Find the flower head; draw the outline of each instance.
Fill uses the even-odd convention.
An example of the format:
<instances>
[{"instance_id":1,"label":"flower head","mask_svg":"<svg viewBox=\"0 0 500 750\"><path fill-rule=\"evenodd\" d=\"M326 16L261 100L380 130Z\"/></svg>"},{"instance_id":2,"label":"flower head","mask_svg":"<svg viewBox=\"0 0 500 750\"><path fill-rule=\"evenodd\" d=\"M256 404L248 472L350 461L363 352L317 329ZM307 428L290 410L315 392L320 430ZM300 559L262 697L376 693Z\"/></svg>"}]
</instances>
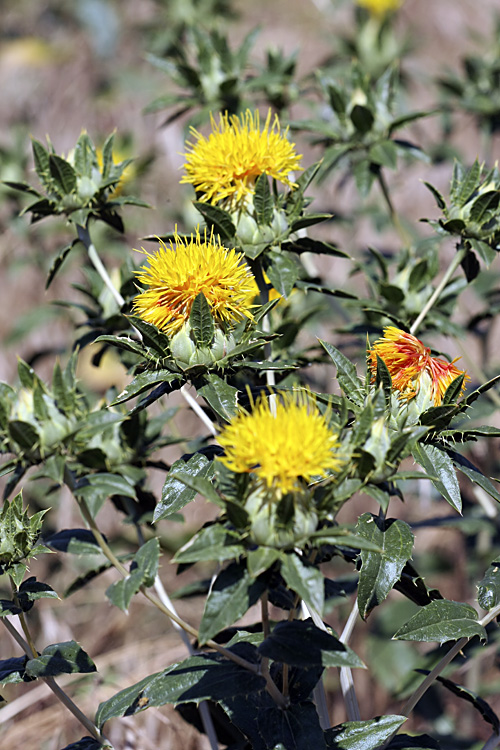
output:
<instances>
[{"instance_id":1,"label":"flower head","mask_svg":"<svg viewBox=\"0 0 500 750\"><path fill-rule=\"evenodd\" d=\"M263 173L291 187L294 185L289 178L289 174L300 167L301 156L296 154L294 145L287 140L287 131L281 134L278 116L271 123L271 110L269 110L262 131L260 127L259 113L248 110L239 117L235 115L219 114L219 124L211 117L212 133L206 138L192 127L191 131L197 142L188 144L185 167L186 173L180 183L191 183L200 194L200 200L213 203L228 199L233 202L238 202L253 194L255 181Z\"/></svg>"},{"instance_id":2,"label":"flower head","mask_svg":"<svg viewBox=\"0 0 500 750\"><path fill-rule=\"evenodd\" d=\"M252 412L241 409L237 415L220 433L218 439L226 454L219 459L230 469L238 473L252 472L268 488L283 494L300 489L314 477L324 477L329 470L338 471L344 462L338 452L339 442L337 433L330 428L327 417L319 412L311 394L285 392L277 394L278 398L273 404L263 396L253 406Z\"/></svg>"},{"instance_id":3,"label":"flower head","mask_svg":"<svg viewBox=\"0 0 500 750\"><path fill-rule=\"evenodd\" d=\"M382 17L393 11L397 10L402 4L403 0L356 0L357 5L365 8L369 11L371 15Z\"/></svg>"},{"instance_id":4,"label":"flower head","mask_svg":"<svg viewBox=\"0 0 500 750\"><path fill-rule=\"evenodd\" d=\"M134 312L144 320L154 324L171 337L188 321L195 298L202 292L208 303L215 321L222 325L238 322L245 317L252 318L251 309L255 294L255 280L249 268L244 262L242 254L224 247L212 234L201 237L198 228L195 236L188 239L175 234L175 244L171 242L169 247L161 241L159 250L152 254L147 253L149 265L143 266L137 274L138 280L148 288L134 298Z\"/></svg>"},{"instance_id":5,"label":"flower head","mask_svg":"<svg viewBox=\"0 0 500 750\"><path fill-rule=\"evenodd\" d=\"M393 326L384 329L384 336L376 341L368 353L373 377L377 367L377 355L383 360L391 376L393 388L400 392L400 397L407 400L413 398L418 392L423 383L430 382L430 394L435 406L440 405L447 388L454 380L465 372L455 366L456 359L450 363L445 360L431 356L431 350L414 336ZM462 393L465 388L465 382L470 377L465 375Z\"/></svg>"}]
</instances>

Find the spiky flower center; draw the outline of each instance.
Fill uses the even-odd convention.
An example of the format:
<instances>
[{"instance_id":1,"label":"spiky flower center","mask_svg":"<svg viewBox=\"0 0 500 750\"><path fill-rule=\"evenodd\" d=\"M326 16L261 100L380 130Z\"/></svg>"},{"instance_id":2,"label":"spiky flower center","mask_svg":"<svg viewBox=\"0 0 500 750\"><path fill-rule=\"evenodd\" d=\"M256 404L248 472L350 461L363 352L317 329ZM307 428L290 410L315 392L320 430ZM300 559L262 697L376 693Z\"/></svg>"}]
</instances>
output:
<instances>
[{"instance_id":1,"label":"spiky flower center","mask_svg":"<svg viewBox=\"0 0 500 750\"><path fill-rule=\"evenodd\" d=\"M148 258L148 265L143 265L137 274L138 280L146 289L134 298L134 312L148 322L152 323L170 336L174 335L189 318L194 300L202 292L210 306L215 322L223 326L234 324L245 317L252 318L251 309L255 295L255 280L249 268L243 261L243 255L232 249L225 248L212 234L201 237L198 228L190 240L176 234L169 246L161 241L159 250L151 254L144 251Z\"/></svg>"},{"instance_id":2,"label":"spiky flower center","mask_svg":"<svg viewBox=\"0 0 500 750\"><path fill-rule=\"evenodd\" d=\"M188 149L184 166L186 173L180 182L193 184L202 201L214 203L228 200L235 204L253 194L256 178L261 175L265 174L290 187L294 185L289 178L291 172L300 168L301 156L296 153L294 145L287 140L287 131L281 132L278 116L271 123L271 111L269 110L263 128L260 128L259 113L248 110L240 116L224 114L219 114L219 124L211 116L212 132L207 138L192 127L191 133L195 140L187 144Z\"/></svg>"},{"instance_id":3,"label":"spiky flower center","mask_svg":"<svg viewBox=\"0 0 500 750\"><path fill-rule=\"evenodd\" d=\"M329 471L339 471L344 462L338 451L339 445L338 434L329 426L328 416L320 413L311 394L285 392L276 394L274 403L263 396L257 401L250 412L242 409L237 415L220 433L218 439L226 454L219 459L231 470L238 473L252 473L268 488L282 494L299 490L314 477L325 477Z\"/></svg>"}]
</instances>

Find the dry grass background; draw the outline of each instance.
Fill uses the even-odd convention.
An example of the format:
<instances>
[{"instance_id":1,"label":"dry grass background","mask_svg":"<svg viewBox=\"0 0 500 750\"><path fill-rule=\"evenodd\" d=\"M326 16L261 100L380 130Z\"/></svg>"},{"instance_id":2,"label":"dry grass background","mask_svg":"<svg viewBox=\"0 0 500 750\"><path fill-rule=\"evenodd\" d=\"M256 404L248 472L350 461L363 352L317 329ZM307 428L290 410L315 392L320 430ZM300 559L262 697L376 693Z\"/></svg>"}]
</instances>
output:
<instances>
[{"instance_id":1,"label":"dry grass background","mask_svg":"<svg viewBox=\"0 0 500 750\"><path fill-rule=\"evenodd\" d=\"M132 136L132 153L155 158L140 185L140 196L155 205L154 213L132 209L126 214L127 234L120 250L113 246L114 257L128 247L137 247L141 235L167 233L182 204L178 183L183 147L182 124L161 128L164 114L144 116L143 107L165 90L165 79L143 59L148 47L147 26L165 22L154 0L118 0L100 5L113 8L118 24L115 40L104 51L98 47L98 28L89 28L84 19L84 6L97 6L97 2L2 0L0 40L0 147L12 147L16 133L30 134L43 141L47 133L59 152L68 152L84 126L97 142L114 129ZM99 676L59 679L85 712L92 716L100 700L183 657L185 652L169 623L147 603L134 600L127 616L104 601L103 591L115 577L109 572L71 599L54 604L42 601L29 616L38 647L72 638L78 640L96 662ZM19 341L15 329L22 317L38 306L48 309L52 300L71 296L70 283L81 278L77 262L67 267L46 294L43 273L48 253L67 242L67 228L39 225L29 229L26 222L11 219L17 205L6 195L0 206L0 301L0 335L7 342L0 353L0 379L13 382L18 354L28 358L44 344L56 348L67 340L69 328L63 318L50 321L50 326L36 327ZM406 63L413 85L413 106L422 108L436 101L428 81L445 65L452 69L470 46L470 30L487 31L484 22L498 6L497 0L478 0L407 0L397 20L402 33L409 36L413 49ZM239 15L234 24L234 44L255 24L262 28L254 53L261 58L269 45L282 47L286 53L298 50L301 76L313 70L335 46L336 35L349 27L352 9L349 2L335 4L329 0L255 0L251 3L235 2ZM58 750L82 735L80 728L42 684L20 686L7 686L2 692L10 703L0 711L0 748ZM202 750L208 743L171 708L152 709L134 718L110 722L107 733L117 750ZM417 164L390 176L397 209L412 221L433 213L433 201L419 180L424 177L446 191L450 166L431 167ZM451 599L466 600L472 593L464 589L466 555L458 531L442 530L424 533L418 538L417 556L436 547L448 564L438 581L428 580ZM62 591L79 570L79 560L66 558L64 567L54 556L34 562L31 573ZM384 690L376 692L368 674L355 674L363 717L397 710L397 705L387 705ZM340 211L356 199L351 186L340 192L331 184L317 192L315 209ZM54 529L82 525L70 497L63 494L51 514ZM465 158L474 159L480 147L471 118L462 117L458 137ZM343 246L353 251L370 240L368 223L344 229ZM331 714L335 723L345 720L342 702L338 699L336 674L329 678ZM436 134L436 122L431 119L415 126L411 134L425 147ZM425 495L403 510L408 521L420 521L430 510ZM202 602L194 598L179 603L180 614L193 624L199 620ZM323 269L340 286L347 281L349 266L344 260L328 266L324 260ZM186 511L187 528L213 512L199 499ZM174 568L165 563L160 573L169 591L190 580L191 572L176 580ZM183 528L167 522L159 529L166 548L176 545ZM198 428L192 415L182 409L175 422L180 434L195 434ZM99 516L103 530L112 537L117 531L116 510L108 507ZM8 635L0 630L0 659L19 654ZM374 506L366 499L353 502L348 511L350 519ZM348 611L342 607L330 620L340 630ZM368 661L361 625L355 646ZM307 165L315 158L309 147L298 141ZM465 733L475 716L465 710L461 719ZM433 515L447 514L447 506L433 502ZM124 548L135 543L131 532L121 540ZM51 371L53 360L41 362L41 371ZM382 240L394 248L396 239L389 234ZM298 101L293 115L303 114L303 104ZM163 478L157 475L152 482L160 489ZM417 718L414 728L425 730ZM102 389L106 376L96 382ZM24 151L29 160L27 137Z\"/></svg>"}]
</instances>

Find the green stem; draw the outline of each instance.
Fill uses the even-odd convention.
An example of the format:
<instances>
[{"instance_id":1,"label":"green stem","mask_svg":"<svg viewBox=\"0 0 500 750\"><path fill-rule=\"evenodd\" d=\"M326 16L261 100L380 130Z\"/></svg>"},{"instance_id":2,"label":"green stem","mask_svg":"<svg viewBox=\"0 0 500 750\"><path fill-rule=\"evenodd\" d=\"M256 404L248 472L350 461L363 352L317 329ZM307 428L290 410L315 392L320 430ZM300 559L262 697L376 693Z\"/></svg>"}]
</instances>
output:
<instances>
[{"instance_id":1,"label":"green stem","mask_svg":"<svg viewBox=\"0 0 500 750\"><path fill-rule=\"evenodd\" d=\"M467 250L462 244L457 249L455 256L444 274L440 282L427 302L419 315L410 328L410 333L414 335L431 309L438 300L445 287L447 286L455 271L461 263L466 254Z\"/></svg>"},{"instance_id":2,"label":"green stem","mask_svg":"<svg viewBox=\"0 0 500 750\"><path fill-rule=\"evenodd\" d=\"M264 279L263 271L261 261L257 258L251 262L251 268L255 278L259 290L261 306L267 304L269 300L269 292L268 287ZM275 388L275 372L270 370L266 370L266 383L271 391ZM271 360L272 354L272 347L270 341L264 345L264 355L266 360ZM263 328L267 333L271 330L269 314L263 318ZM270 403L271 413L275 413L276 409L276 397L271 394Z\"/></svg>"},{"instance_id":3,"label":"green stem","mask_svg":"<svg viewBox=\"0 0 500 750\"><path fill-rule=\"evenodd\" d=\"M94 245L91 240L88 226L77 225L78 238L83 243L87 250L89 258L97 272L115 300L120 310L126 301L124 299L114 285L107 271L100 258Z\"/></svg>"},{"instance_id":4,"label":"green stem","mask_svg":"<svg viewBox=\"0 0 500 750\"><path fill-rule=\"evenodd\" d=\"M58 699L75 717L94 738L102 744L106 744L107 741L104 735L100 733L96 726L78 707L64 691L55 681L53 677L42 677L41 678ZM27 641L21 636L8 619L4 617L1 621L11 635L24 651L30 659L39 655L32 645L31 635ZM24 623L23 628L25 627L26 623Z\"/></svg>"}]
</instances>

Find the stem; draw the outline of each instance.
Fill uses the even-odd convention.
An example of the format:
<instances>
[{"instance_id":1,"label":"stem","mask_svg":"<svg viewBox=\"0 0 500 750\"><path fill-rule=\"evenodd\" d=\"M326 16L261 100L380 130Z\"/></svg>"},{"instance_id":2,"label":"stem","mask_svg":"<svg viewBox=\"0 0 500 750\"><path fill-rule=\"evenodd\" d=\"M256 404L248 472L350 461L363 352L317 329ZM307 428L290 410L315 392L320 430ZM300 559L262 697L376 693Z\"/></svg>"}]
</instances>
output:
<instances>
[{"instance_id":1,"label":"stem","mask_svg":"<svg viewBox=\"0 0 500 750\"><path fill-rule=\"evenodd\" d=\"M203 423L208 429L214 437L218 434L214 424L210 419L205 413L201 407L188 391L188 384L186 383L181 387L180 392L183 397L195 413L200 419Z\"/></svg>"},{"instance_id":2,"label":"stem","mask_svg":"<svg viewBox=\"0 0 500 750\"><path fill-rule=\"evenodd\" d=\"M83 516L93 533L102 552L112 565L124 578L128 577L129 573L110 548L95 523L84 498L76 498ZM145 586L141 586L140 591L152 604L183 630L198 640L200 635L197 630L183 620L168 606L148 590ZM203 644L221 654L226 658L236 663L251 672L258 673L259 667L216 643L212 640L208 640ZM65 480L70 489L74 489L74 482L68 470L65 471Z\"/></svg>"},{"instance_id":3,"label":"stem","mask_svg":"<svg viewBox=\"0 0 500 750\"><path fill-rule=\"evenodd\" d=\"M55 681L53 677L42 677L41 678L58 699L75 717L96 740L103 744L107 742L105 736L101 734L93 722L84 714ZM32 650L32 639L26 640L21 636L6 616L0 620L11 635L24 651L29 658L38 657L37 652Z\"/></svg>"},{"instance_id":4,"label":"stem","mask_svg":"<svg viewBox=\"0 0 500 750\"><path fill-rule=\"evenodd\" d=\"M441 294L465 256L467 251L465 247L463 245L459 246L453 259L440 282L427 302L419 315L410 328L410 333L414 335L430 310L438 300Z\"/></svg>"},{"instance_id":5,"label":"stem","mask_svg":"<svg viewBox=\"0 0 500 750\"><path fill-rule=\"evenodd\" d=\"M269 291L263 275L261 261L257 258L251 265L260 294L260 301L261 305L267 304L269 300ZM271 370L265 370L267 386L272 392L276 384L275 377L275 372ZM264 345L264 355L266 360L270 360L272 356L272 347L270 341ZM271 414L276 415L276 396L272 394L269 401ZM268 314L263 318L263 330L266 332L271 332L270 319Z\"/></svg>"},{"instance_id":6,"label":"stem","mask_svg":"<svg viewBox=\"0 0 500 750\"><path fill-rule=\"evenodd\" d=\"M78 238L83 243L87 250L89 258L103 282L112 295L120 309L124 305L125 301L123 297L115 287L92 242L89 233L88 226L77 225Z\"/></svg>"},{"instance_id":7,"label":"stem","mask_svg":"<svg viewBox=\"0 0 500 750\"><path fill-rule=\"evenodd\" d=\"M218 750L219 745L217 736L212 719L207 701L201 701L198 708L203 727L210 744L211 750ZM158 574L155 576L154 588L161 602L174 613L178 615L168 595ZM176 623L172 621L172 625L178 632L190 655L194 654L195 650L186 632ZM144 538L140 524L135 523L139 545L144 544Z\"/></svg>"},{"instance_id":8,"label":"stem","mask_svg":"<svg viewBox=\"0 0 500 750\"><path fill-rule=\"evenodd\" d=\"M352 675L352 669L347 667L340 667L340 683L346 709L347 717L349 721L359 721L361 718ZM356 597L350 614L339 640L343 644L347 645L351 636L359 614L358 602Z\"/></svg>"},{"instance_id":9,"label":"stem","mask_svg":"<svg viewBox=\"0 0 500 750\"><path fill-rule=\"evenodd\" d=\"M319 718L321 729L327 729L331 726L326 699L325 691L322 679L320 678L313 691L313 696ZM302 616L310 616L316 627L326 632L329 632L322 618L318 612L303 601L301 602ZM316 558L316 551L314 551L311 561Z\"/></svg>"},{"instance_id":10,"label":"stem","mask_svg":"<svg viewBox=\"0 0 500 750\"><path fill-rule=\"evenodd\" d=\"M500 742L500 734L494 731L483 747L482 750L493 750L499 746Z\"/></svg>"},{"instance_id":11,"label":"stem","mask_svg":"<svg viewBox=\"0 0 500 750\"><path fill-rule=\"evenodd\" d=\"M268 599L267 590L261 595L261 603L262 623L263 633L264 639L268 637L270 631L269 622Z\"/></svg>"}]
</instances>

